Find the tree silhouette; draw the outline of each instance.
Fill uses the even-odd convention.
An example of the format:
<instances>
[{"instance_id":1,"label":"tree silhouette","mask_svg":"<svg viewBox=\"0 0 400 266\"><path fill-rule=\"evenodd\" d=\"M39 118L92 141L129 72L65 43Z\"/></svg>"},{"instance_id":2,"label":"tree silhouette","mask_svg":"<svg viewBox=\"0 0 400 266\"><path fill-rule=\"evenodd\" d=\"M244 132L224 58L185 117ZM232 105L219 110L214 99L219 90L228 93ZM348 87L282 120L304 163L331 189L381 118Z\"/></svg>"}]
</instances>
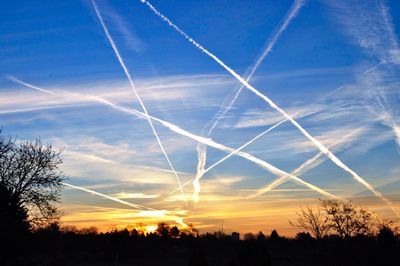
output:
<instances>
[{"instance_id":1,"label":"tree silhouette","mask_svg":"<svg viewBox=\"0 0 400 266\"><path fill-rule=\"evenodd\" d=\"M178 238L180 235L180 231L177 226L172 226L174 227L170 228L170 233L169 231L170 236L174 238Z\"/></svg>"},{"instance_id":2,"label":"tree silhouette","mask_svg":"<svg viewBox=\"0 0 400 266\"><path fill-rule=\"evenodd\" d=\"M265 240L266 238L266 237L262 231L258 231L260 232L258 233L256 238L258 239L256 240Z\"/></svg>"},{"instance_id":3,"label":"tree silhouette","mask_svg":"<svg viewBox=\"0 0 400 266\"><path fill-rule=\"evenodd\" d=\"M271 231L269 238L269 240L273 241L277 241L281 238L280 237L277 231L275 229Z\"/></svg>"},{"instance_id":4,"label":"tree silhouette","mask_svg":"<svg viewBox=\"0 0 400 266\"><path fill-rule=\"evenodd\" d=\"M301 208L301 210L297 215L295 221L288 221L291 225L305 230L312 236L317 239L321 239L327 234L331 227L327 216L322 214L322 213L319 207L315 212L312 208L308 207L305 209Z\"/></svg>"},{"instance_id":5,"label":"tree silhouette","mask_svg":"<svg viewBox=\"0 0 400 266\"><path fill-rule=\"evenodd\" d=\"M330 228L334 230L341 238L348 238L353 236L362 235L367 235L372 234L374 224L373 222L373 218L370 212L366 210L361 208L357 208L352 205L350 201L330 200L322 200L321 207L327 213Z\"/></svg>"},{"instance_id":6,"label":"tree silhouette","mask_svg":"<svg viewBox=\"0 0 400 266\"><path fill-rule=\"evenodd\" d=\"M51 145L43 145L40 140L20 142L10 137L7 138L1 135L0 130L0 239L4 254L0 259L0 265L7 265L19 263L22 258L21 254L25 253L27 249L28 234L30 230L35 230L57 224L59 216L54 204L58 200L60 190L62 186L63 175L57 168L62 162L59 152L54 152Z\"/></svg>"},{"instance_id":7,"label":"tree silhouette","mask_svg":"<svg viewBox=\"0 0 400 266\"><path fill-rule=\"evenodd\" d=\"M295 239L295 240L304 241L309 241L314 239L311 235L310 233L306 232L300 232L296 234Z\"/></svg>"},{"instance_id":8,"label":"tree silhouette","mask_svg":"<svg viewBox=\"0 0 400 266\"><path fill-rule=\"evenodd\" d=\"M288 221L291 225L305 230L315 238L320 239L327 235L329 231L333 231L341 238L347 238L357 236L371 236L374 232L374 228L376 228L376 220L368 210L353 206L350 201L332 200L321 200L321 208L317 208L316 212L312 208L302 209L297 215L295 221Z\"/></svg>"},{"instance_id":9,"label":"tree silhouette","mask_svg":"<svg viewBox=\"0 0 400 266\"><path fill-rule=\"evenodd\" d=\"M4 240L8 240L14 237L18 237L28 232L29 228L28 215L27 209L23 207L17 199L13 197L12 192L2 184L0 186L0 238Z\"/></svg>"},{"instance_id":10,"label":"tree silhouette","mask_svg":"<svg viewBox=\"0 0 400 266\"><path fill-rule=\"evenodd\" d=\"M156 230L154 231L156 232L158 236L163 237L168 237L170 233L170 227L167 223L163 222L159 223Z\"/></svg>"},{"instance_id":11,"label":"tree silhouette","mask_svg":"<svg viewBox=\"0 0 400 266\"><path fill-rule=\"evenodd\" d=\"M28 223L31 229L43 227L53 223L57 221L59 217L58 212L54 204L58 201L64 177L62 173L58 168L62 161L60 157L60 152L55 152L51 145L43 145L39 139L33 142L27 141L20 142L11 138L6 138L0 135L0 190L2 202L1 220L7 220L14 219L15 224L20 223ZM9 210L3 210L5 208Z\"/></svg>"}]
</instances>

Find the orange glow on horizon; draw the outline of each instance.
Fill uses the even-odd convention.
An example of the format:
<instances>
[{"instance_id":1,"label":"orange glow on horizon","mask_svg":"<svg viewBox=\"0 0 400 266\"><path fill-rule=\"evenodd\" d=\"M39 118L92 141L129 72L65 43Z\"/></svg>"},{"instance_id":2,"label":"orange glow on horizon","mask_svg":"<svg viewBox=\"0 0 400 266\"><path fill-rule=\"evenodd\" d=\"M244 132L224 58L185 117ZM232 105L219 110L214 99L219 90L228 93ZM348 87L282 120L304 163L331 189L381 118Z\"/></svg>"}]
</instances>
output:
<instances>
[{"instance_id":1,"label":"orange glow on horizon","mask_svg":"<svg viewBox=\"0 0 400 266\"><path fill-rule=\"evenodd\" d=\"M149 225L145 226L145 229L147 233L154 233L156 230L158 226L156 225Z\"/></svg>"}]
</instances>

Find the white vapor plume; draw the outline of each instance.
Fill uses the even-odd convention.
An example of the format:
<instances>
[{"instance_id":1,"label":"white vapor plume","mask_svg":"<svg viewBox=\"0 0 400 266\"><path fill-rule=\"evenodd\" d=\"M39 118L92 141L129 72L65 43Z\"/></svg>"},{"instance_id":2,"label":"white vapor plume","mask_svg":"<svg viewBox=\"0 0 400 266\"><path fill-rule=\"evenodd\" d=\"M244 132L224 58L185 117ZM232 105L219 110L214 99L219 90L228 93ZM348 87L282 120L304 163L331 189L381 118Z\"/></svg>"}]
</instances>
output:
<instances>
[{"instance_id":1,"label":"white vapor plume","mask_svg":"<svg viewBox=\"0 0 400 266\"><path fill-rule=\"evenodd\" d=\"M288 120L289 119L284 119L270 127L247 142L235 150L231 153L227 155L209 167L205 170L202 171L202 175L211 170L218 165L239 151L243 149L261 137L267 133L271 131ZM317 104L330 96L347 87L349 85L342 85L335 89L330 92L309 105L310 106ZM369 73L374 70L379 66L382 64L380 63L378 64L373 66L365 71L362 75L363 76L367 75ZM305 116L308 114L302 114L306 110L302 110L291 116L294 117L301 116ZM320 154L323 155L323 153Z\"/></svg>"},{"instance_id":2,"label":"white vapor plume","mask_svg":"<svg viewBox=\"0 0 400 266\"><path fill-rule=\"evenodd\" d=\"M271 131L275 128L287 121L287 119L285 120L283 120L272 126L266 130L256 136L252 139L233 151L210 166L202 172L202 176L203 175L211 170L215 167L223 162L232 156L236 154L249 145L267 133Z\"/></svg>"},{"instance_id":3,"label":"white vapor plume","mask_svg":"<svg viewBox=\"0 0 400 266\"><path fill-rule=\"evenodd\" d=\"M107 199L129 206L136 209L143 210L153 210L155 209L145 207L140 205L131 203L120 199L115 197L110 196L96 191L79 186L74 185L64 182L62 182L63 185L68 187L83 191L96 195L100 196Z\"/></svg>"},{"instance_id":4,"label":"white vapor plume","mask_svg":"<svg viewBox=\"0 0 400 266\"><path fill-rule=\"evenodd\" d=\"M319 153L302 164L290 173L297 176L301 175L323 162L321 160L317 163L316 163L318 159L322 157L325 153L319 152ZM274 189L288 180L286 176L281 176L281 177L277 179L268 185L258 190L256 194L249 196L248 199L256 198L257 197ZM363 127L357 129L352 131L348 134L347 134L341 139L330 145L330 149L345 142L349 139L360 133L363 128Z\"/></svg>"},{"instance_id":5,"label":"white vapor plume","mask_svg":"<svg viewBox=\"0 0 400 266\"><path fill-rule=\"evenodd\" d=\"M130 207L140 210L140 211L137 216L149 216L149 214L154 213L154 212L158 213L158 216L174 221L184 227L187 227L187 223L186 225L181 218L175 215L171 215L167 214L169 212L167 211L162 210L158 210L151 208L145 207L141 205L131 203L102 193L89 189L79 186L74 185L64 182L62 182L63 185L68 187L86 192L92 194L105 198L112 201L117 202ZM148 215L146 215L147 212Z\"/></svg>"},{"instance_id":6,"label":"white vapor plume","mask_svg":"<svg viewBox=\"0 0 400 266\"><path fill-rule=\"evenodd\" d=\"M207 149L206 145L198 143L197 145L198 161L196 174L194 179L193 180L193 189L194 187L193 196L193 201L198 202L199 198L199 194L201 189L200 182L199 182L201 178L205 173L206 157L206 153Z\"/></svg>"},{"instance_id":7,"label":"white vapor plume","mask_svg":"<svg viewBox=\"0 0 400 266\"><path fill-rule=\"evenodd\" d=\"M109 32L105 24L97 6L95 0L92 0L92 4L106 36L120 64L123 69L126 76L129 82L129 84L140 104L144 113L148 116L148 111L140 97L137 91L132 78L118 50L116 45ZM171 162L168 155L165 150L160 139L156 130L150 118L146 117L156 139L159 145L161 150L165 157L178 182L178 186L182 195L182 197L187 207L187 204L183 190L181 184L180 179Z\"/></svg>"},{"instance_id":8,"label":"white vapor plume","mask_svg":"<svg viewBox=\"0 0 400 266\"><path fill-rule=\"evenodd\" d=\"M305 1L303 0L295 0L278 28L270 39L262 53L256 60L253 65L248 68L245 79L248 83L252 77L261 64L271 51L277 41L281 35L286 29L291 21L298 13L300 9L303 5ZM207 147L198 143L197 149L198 155L198 162L197 171L193 182L194 188L193 196L193 200L197 202L199 198L198 195L200 191L200 184L199 182L201 178L205 173L206 155ZM207 136L211 136L213 131L221 120L225 117L236 101L244 87L242 83L237 90L234 96L227 106L221 112L217 112L218 117L211 120L208 125L212 124L208 131Z\"/></svg>"},{"instance_id":9,"label":"white vapor plume","mask_svg":"<svg viewBox=\"0 0 400 266\"><path fill-rule=\"evenodd\" d=\"M173 124L150 115L144 113L132 108L130 108L115 104L106 99L99 96L65 92L63 92L64 94L73 95L83 98L103 104L122 112L134 115L140 118L149 118L161 124L172 131L183 136L190 138L196 141L228 153L231 153L235 151L234 149L218 143L208 138L205 138L191 133ZM327 197L336 198L334 195L322 189L303 180L280 169L250 154L241 151L234 153L237 155L248 160L253 162L261 167L274 174L279 176L286 175L295 181L306 186L315 191ZM38 87L19 80L15 78L11 79L20 84L36 90L38 89ZM52 95L59 95L54 92L51 92L47 90L40 88L40 92L46 93Z\"/></svg>"},{"instance_id":10,"label":"white vapor plume","mask_svg":"<svg viewBox=\"0 0 400 266\"><path fill-rule=\"evenodd\" d=\"M346 27L343 27L355 42L368 53L384 64L389 68L400 65L400 45L396 33L392 17L390 14L389 9L386 5L384 0L365 1L361 2L356 0L338 1L328 1L327 3L334 7L334 15L337 21ZM397 142L400 146L399 124L396 120L396 116L391 113L390 106L383 102L380 112L377 112L376 115L381 118L384 124L393 130ZM373 84L374 90L381 93L376 97L379 105L379 97L385 98L384 86L380 88Z\"/></svg>"},{"instance_id":11,"label":"white vapor plume","mask_svg":"<svg viewBox=\"0 0 400 266\"><path fill-rule=\"evenodd\" d=\"M262 53L257 59L253 65L249 67L245 76L246 82L249 82L256 71L265 59L269 54L275 45L277 41L281 35L286 29L292 20L294 19L305 2L305 0L295 0L294 2L285 16L279 27L275 32L263 51ZM232 100L214 122L209 130L209 136L219 122L226 114L230 110L237 99L239 95L245 86L242 84L237 91L234 96Z\"/></svg>"},{"instance_id":12,"label":"white vapor plume","mask_svg":"<svg viewBox=\"0 0 400 266\"><path fill-rule=\"evenodd\" d=\"M335 21L343 25L345 27L342 27L353 40L358 45L362 48L369 54L379 60L388 63L399 65L400 63L400 51L398 41L396 37L394 25L388 9L385 4L385 0L368 0L364 1L352 0L331 0L326 2L333 8Z\"/></svg>"},{"instance_id":13,"label":"white vapor plume","mask_svg":"<svg viewBox=\"0 0 400 266\"><path fill-rule=\"evenodd\" d=\"M145 4L158 16L171 27L196 47L212 59L227 71L240 82L249 90L262 99L267 103L274 109L280 113L286 118L307 138L322 152L334 163L339 167L350 174L357 181L364 186L369 190L377 197L389 204L392 205L385 197L370 184L345 164L320 142L311 135L296 121L288 114L265 95L252 86L232 69L228 66L215 55L206 49L183 31L169 19L162 14L153 6L149 2L145 0L140 1Z\"/></svg>"},{"instance_id":14,"label":"white vapor plume","mask_svg":"<svg viewBox=\"0 0 400 266\"><path fill-rule=\"evenodd\" d=\"M381 121L384 125L388 126L393 131L396 141L399 147L400 145L400 127L393 115L392 112L393 112L391 107L390 106L387 102L386 98L385 93L381 91L379 96L376 96L376 101L378 106L378 110L372 110ZM380 96L383 100L382 102L380 98Z\"/></svg>"},{"instance_id":15,"label":"white vapor plume","mask_svg":"<svg viewBox=\"0 0 400 266\"><path fill-rule=\"evenodd\" d=\"M380 4L381 13L383 18L383 21L388 33L388 38L392 44L393 49L389 51L390 55L394 58L394 64L400 64L400 47L394 28L391 16L390 15L387 7L382 0ZM392 128L392 130L395 135L397 144L400 146L400 127L392 114L390 104L389 106L387 102L385 93L381 91L381 95L383 98L386 106L388 110L384 112L384 120L388 126Z\"/></svg>"}]
</instances>

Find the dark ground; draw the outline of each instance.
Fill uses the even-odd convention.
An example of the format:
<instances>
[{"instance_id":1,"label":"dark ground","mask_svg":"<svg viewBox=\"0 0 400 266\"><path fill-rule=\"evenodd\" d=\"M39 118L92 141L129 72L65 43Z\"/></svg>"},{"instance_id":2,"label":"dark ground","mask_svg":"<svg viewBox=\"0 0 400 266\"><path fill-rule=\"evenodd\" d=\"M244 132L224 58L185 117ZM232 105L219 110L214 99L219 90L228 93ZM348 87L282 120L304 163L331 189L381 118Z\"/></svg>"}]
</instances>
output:
<instances>
[{"instance_id":1,"label":"dark ground","mask_svg":"<svg viewBox=\"0 0 400 266\"><path fill-rule=\"evenodd\" d=\"M400 265L400 240L391 236L367 237L363 236L346 239L341 239L332 236L318 241L307 236L299 239L272 238L249 240L235 240L227 236L219 236L210 234L198 237L182 235L181 238L161 237L153 235L147 236L133 236L126 231L103 234L83 234L52 232L43 232L31 234L18 243L10 244L3 249L3 265L56 265L60 266L73 265L133 265L148 266L152 265L197 266L250 266L322 265Z\"/></svg>"}]
</instances>

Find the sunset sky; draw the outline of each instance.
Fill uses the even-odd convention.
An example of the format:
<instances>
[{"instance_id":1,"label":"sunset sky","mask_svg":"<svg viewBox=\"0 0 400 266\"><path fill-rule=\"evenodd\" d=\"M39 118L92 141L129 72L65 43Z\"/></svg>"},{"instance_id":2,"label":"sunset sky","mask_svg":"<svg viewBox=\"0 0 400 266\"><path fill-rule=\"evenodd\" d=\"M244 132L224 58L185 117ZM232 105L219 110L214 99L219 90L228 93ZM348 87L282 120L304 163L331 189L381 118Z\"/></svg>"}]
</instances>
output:
<instances>
[{"instance_id":1,"label":"sunset sky","mask_svg":"<svg viewBox=\"0 0 400 266\"><path fill-rule=\"evenodd\" d=\"M27 140L38 138L62 151L63 163L62 170L67 177L66 183L92 192L66 186L62 193L60 208L63 223L80 227L97 226L101 231L143 224L150 226L161 222L192 224L202 232L219 230L249 232L277 230L287 236L297 230L287 223L301 207L314 206L330 195L344 199L350 199L386 218L398 220L400 211L400 0L262 0L254 1L232 0L155 0L144 3L140 0L108 1L77 0L73 1L2 1L0 11L0 125L3 134ZM238 74L290 116L322 146L315 144L290 121L283 122L235 154L206 172L199 180L200 192L196 197L193 183L198 169L199 158L205 158L205 169L259 134L287 118L258 96L222 67L218 60ZM295 175L287 178L270 190L263 189L282 176L281 171ZM338 157L331 160L320 151L326 148ZM196 46L178 32L176 26L202 47ZM214 147L198 146L197 137L205 143L213 142ZM137 115L137 111L151 115L154 132L145 114ZM154 134L159 136L163 152ZM183 187L179 190L178 177Z\"/></svg>"}]
</instances>

